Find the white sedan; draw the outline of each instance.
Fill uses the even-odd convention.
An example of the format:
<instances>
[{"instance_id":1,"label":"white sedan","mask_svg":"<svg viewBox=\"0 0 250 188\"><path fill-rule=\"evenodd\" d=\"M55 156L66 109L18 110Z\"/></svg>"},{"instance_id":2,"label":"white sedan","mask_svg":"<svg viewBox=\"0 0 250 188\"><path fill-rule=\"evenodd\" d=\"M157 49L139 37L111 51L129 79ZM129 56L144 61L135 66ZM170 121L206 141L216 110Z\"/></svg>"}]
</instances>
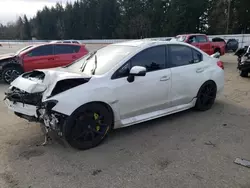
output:
<instances>
[{"instance_id":1,"label":"white sedan","mask_svg":"<svg viewBox=\"0 0 250 188\"><path fill-rule=\"evenodd\" d=\"M202 111L205 111L211 108L215 101L217 94L224 90L224 70L223 63L217 58L208 55L197 48L185 43L166 41L140 40L135 40L109 45L94 52L89 54L84 57L65 67L51 69L37 70L31 72L25 73L12 82L10 87L6 94L6 103L11 110L18 116L29 120L42 122L47 131L55 131L67 141L72 147L80 149L88 149L96 146L101 143L108 134L110 130L125 127L171 114L192 108Z\"/></svg>"}]
</instances>

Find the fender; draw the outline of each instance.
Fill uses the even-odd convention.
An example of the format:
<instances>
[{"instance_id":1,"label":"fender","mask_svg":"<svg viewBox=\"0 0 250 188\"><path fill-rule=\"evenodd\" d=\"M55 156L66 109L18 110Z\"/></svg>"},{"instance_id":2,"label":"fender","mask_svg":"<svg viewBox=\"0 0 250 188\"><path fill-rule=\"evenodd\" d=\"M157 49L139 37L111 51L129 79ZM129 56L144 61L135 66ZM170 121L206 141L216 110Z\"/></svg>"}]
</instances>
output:
<instances>
[{"instance_id":1,"label":"fender","mask_svg":"<svg viewBox=\"0 0 250 188\"><path fill-rule=\"evenodd\" d=\"M88 84L84 84L72 89L70 89L47 99L44 102L51 100L55 100L59 102L54 106L52 110L69 116L77 109L81 106L88 103L93 102L100 102L105 103L111 107L114 113L115 112L119 112L117 104L118 106L118 101L115 95L109 87L105 86L93 89L88 89ZM115 120L116 121L120 119L119 114L114 114Z\"/></svg>"},{"instance_id":2,"label":"fender","mask_svg":"<svg viewBox=\"0 0 250 188\"><path fill-rule=\"evenodd\" d=\"M21 60L18 56L14 56L16 57L12 57L0 60L0 66L2 69L2 70L8 67L14 66L18 66L22 71L24 71L23 68L22 64L23 66L23 64Z\"/></svg>"}]
</instances>

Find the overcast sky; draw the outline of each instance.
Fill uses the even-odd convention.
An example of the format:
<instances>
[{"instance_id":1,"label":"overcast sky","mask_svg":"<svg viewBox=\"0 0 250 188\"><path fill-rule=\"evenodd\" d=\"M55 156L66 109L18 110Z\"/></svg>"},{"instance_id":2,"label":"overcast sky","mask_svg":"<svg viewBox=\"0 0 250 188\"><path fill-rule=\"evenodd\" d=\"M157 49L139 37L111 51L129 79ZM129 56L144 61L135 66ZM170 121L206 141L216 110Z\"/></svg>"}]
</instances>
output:
<instances>
[{"instance_id":1,"label":"overcast sky","mask_svg":"<svg viewBox=\"0 0 250 188\"><path fill-rule=\"evenodd\" d=\"M61 2L62 4L66 4L66 2L72 2L76 0L0 0L0 23L5 24L8 22L15 21L18 17L18 16L26 14L28 18L30 18L34 16L38 10L40 10L45 6L51 7L52 6L56 4L56 2Z\"/></svg>"}]
</instances>

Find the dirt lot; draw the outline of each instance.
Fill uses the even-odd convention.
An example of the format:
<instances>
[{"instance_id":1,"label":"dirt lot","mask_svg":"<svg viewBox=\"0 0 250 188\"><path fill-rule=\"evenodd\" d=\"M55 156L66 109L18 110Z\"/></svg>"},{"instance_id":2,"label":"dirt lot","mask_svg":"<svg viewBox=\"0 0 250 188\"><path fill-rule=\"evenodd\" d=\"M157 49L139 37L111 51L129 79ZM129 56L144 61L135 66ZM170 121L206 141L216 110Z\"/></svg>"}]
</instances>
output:
<instances>
[{"instance_id":1,"label":"dirt lot","mask_svg":"<svg viewBox=\"0 0 250 188\"><path fill-rule=\"evenodd\" d=\"M236 157L250 159L250 117L250 78L242 79L237 72L235 57L227 55L221 59L225 62L226 82L224 94L218 98L215 105L210 111L198 113L191 110L134 126L114 131L101 146L87 151L77 151L68 147L58 140L54 140L52 144L45 147L36 146L43 141L43 136L38 126L33 123L27 123L8 112L4 104L0 102L0 187L5 188L57 188L61 187L80 188L115 188L119 187L134 188L150 188L154 187L169 188L250 188L250 169L232 163ZM0 54L13 51L19 47L0 47ZM0 99L3 95L8 86L0 83ZM100 46L88 46L91 50Z\"/></svg>"}]
</instances>

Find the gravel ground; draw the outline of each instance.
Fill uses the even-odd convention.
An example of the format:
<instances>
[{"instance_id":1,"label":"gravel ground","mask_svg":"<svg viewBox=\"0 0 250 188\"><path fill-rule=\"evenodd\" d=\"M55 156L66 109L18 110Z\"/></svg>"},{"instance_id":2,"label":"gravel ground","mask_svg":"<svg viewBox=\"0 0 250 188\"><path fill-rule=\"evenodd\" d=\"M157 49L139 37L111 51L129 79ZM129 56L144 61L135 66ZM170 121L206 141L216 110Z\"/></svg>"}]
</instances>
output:
<instances>
[{"instance_id":1,"label":"gravel ground","mask_svg":"<svg viewBox=\"0 0 250 188\"><path fill-rule=\"evenodd\" d=\"M219 96L213 108L206 112L196 112L191 110L130 127L113 131L105 142L98 147L87 151L77 151L67 146L57 139L45 147L36 146L44 140L39 127L33 123L28 123L16 117L0 102L0 115L1 119L0 128L0 188L63 188L67 187L74 188L82 187L87 188L136 188L140 187L147 188L157 187L164 188L250 188L250 169L232 163L236 157L242 157L250 160L250 152L249 148L250 138L249 116L250 110L250 78L240 78L236 68L236 58L230 54L221 58L225 63L225 78L226 82L224 94ZM0 54L12 52L21 46L14 46L10 47L0 47ZM0 82L0 99L3 95L8 86ZM91 50L101 47L86 45Z\"/></svg>"}]
</instances>

